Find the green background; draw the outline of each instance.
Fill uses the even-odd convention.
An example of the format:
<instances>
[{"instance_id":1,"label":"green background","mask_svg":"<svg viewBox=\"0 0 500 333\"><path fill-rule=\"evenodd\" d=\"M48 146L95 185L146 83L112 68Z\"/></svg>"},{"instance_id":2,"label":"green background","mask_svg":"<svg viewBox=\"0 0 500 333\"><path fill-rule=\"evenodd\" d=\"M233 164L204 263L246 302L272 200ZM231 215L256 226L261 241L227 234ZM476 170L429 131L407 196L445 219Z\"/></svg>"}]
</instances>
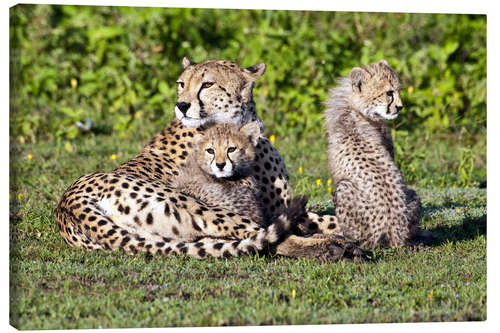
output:
<instances>
[{"instance_id":1,"label":"green background","mask_svg":"<svg viewBox=\"0 0 500 333\"><path fill-rule=\"evenodd\" d=\"M339 76L347 75L352 67L386 59L400 75L405 88L402 93L405 107L403 116L394 122L397 150L402 157L401 168L409 174L422 169L422 148L439 141L461 147L453 152L456 161L447 161L455 171L451 179L436 179L432 184L452 184L467 185L485 180L486 148L486 15L476 15L287 11L69 6L24 5L11 8L11 112L10 123L11 139L21 142L33 142L37 140L70 140L90 133L79 130L75 122L90 119L94 123L91 134L116 133L122 136L131 136L154 124L154 134L173 118L173 107L176 101L176 80L182 71L181 60L185 55L198 62L208 59L230 59L246 67L264 61L269 69L256 85L255 94L259 113L266 125L266 134L305 140L324 135L322 127L323 104ZM409 175L409 182L415 182L424 175Z\"/></svg>"}]
</instances>

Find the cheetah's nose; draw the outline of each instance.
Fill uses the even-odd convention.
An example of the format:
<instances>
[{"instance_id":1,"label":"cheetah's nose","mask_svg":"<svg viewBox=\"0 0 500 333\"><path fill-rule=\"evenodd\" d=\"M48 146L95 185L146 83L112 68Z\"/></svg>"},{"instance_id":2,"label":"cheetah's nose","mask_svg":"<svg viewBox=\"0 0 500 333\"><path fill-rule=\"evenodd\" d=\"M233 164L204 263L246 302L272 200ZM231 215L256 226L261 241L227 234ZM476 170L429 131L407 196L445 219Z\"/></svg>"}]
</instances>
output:
<instances>
[{"instance_id":1,"label":"cheetah's nose","mask_svg":"<svg viewBox=\"0 0 500 333\"><path fill-rule=\"evenodd\" d=\"M221 170L223 170L224 166L225 168L226 163L224 162L222 163L216 163L216 166Z\"/></svg>"},{"instance_id":2,"label":"cheetah's nose","mask_svg":"<svg viewBox=\"0 0 500 333\"><path fill-rule=\"evenodd\" d=\"M190 106L190 103L182 102L178 102L176 105L177 108L185 115Z\"/></svg>"},{"instance_id":3,"label":"cheetah's nose","mask_svg":"<svg viewBox=\"0 0 500 333\"><path fill-rule=\"evenodd\" d=\"M398 113L402 111L401 110L403 109L403 107L401 104L400 106L396 106L396 109Z\"/></svg>"}]
</instances>

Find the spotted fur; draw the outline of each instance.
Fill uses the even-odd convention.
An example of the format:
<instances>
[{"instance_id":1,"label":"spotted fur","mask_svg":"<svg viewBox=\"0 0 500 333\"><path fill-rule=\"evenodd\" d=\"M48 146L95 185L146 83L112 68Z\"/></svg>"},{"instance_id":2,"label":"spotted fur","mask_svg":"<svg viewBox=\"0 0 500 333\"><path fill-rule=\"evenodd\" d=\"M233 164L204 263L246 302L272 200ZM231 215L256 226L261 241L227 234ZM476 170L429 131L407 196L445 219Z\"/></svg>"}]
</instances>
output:
<instances>
[{"instance_id":1,"label":"spotted fur","mask_svg":"<svg viewBox=\"0 0 500 333\"><path fill-rule=\"evenodd\" d=\"M252 93L254 83L265 71L266 67L263 63L246 68L242 68L232 62L225 60L209 60L199 64L194 63L185 57L183 63L185 69L177 81L178 87L178 101L175 108L176 117L186 126L191 127L200 126L207 122L242 124L253 121L257 121L263 132L264 127L263 122L257 115Z\"/></svg>"},{"instance_id":2,"label":"spotted fur","mask_svg":"<svg viewBox=\"0 0 500 333\"><path fill-rule=\"evenodd\" d=\"M174 178L172 183L175 188L210 205L220 205L232 211L236 211L261 225L266 226L268 218L260 201L260 189L252 175L255 155L254 149L260 135L259 123L251 122L242 126L226 123L220 124L212 123L198 135L194 150L184 167L179 168L180 175Z\"/></svg>"},{"instance_id":3,"label":"spotted fur","mask_svg":"<svg viewBox=\"0 0 500 333\"><path fill-rule=\"evenodd\" d=\"M204 130L201 126L208 122L231 123L241 126L251 121L257 121L262 132L262 122L256 115L252 92L254 82L265 70L264 64L242 68L230 61L207 61L198 65L186 59L184 63L185 69L179 79L179 98L176 107L176 119L149 142L138 155L109 173L95 173L82 176L64 192L56 212L56 221L61 235L70 245L93 249L123 249L131 254L139 251L168 254L184 254L200 258L208 256L216 257L245 254L266 249L279 254L294 257L309 257L324 260L336 260L353 252L349 243L338 237L312 239L289 234L287 221L310 221L319 216L310 213L306 216L300 215L302 201L292 201L285 164L281 156L272 146L267 138L259 136L254 149L253 177L260 192L259 203L268 222L254 221L238 211L233 211L220 204L213 205L181 192L172 186L194 150L197 136Z\"/></svg>"},{"instance_id":4,"label":"spotted fur","mask_svg":"<svg viewBox=\"0 0 500 333\"><path fill-rule=\"evenodd\" d=\"M336 187L334 198L336 215L345 235L360 241L363 247L373 247L381 245L396 247L407 245L414 236L426 234L419 227L421 212L420 200L416 192L407 188L403 177L394 160L393 143L390 130L384 120L396 118L403 106L400 96L401 83L395 71L384 60L362 68L357 67L352 69L349 77L339 79L339 86L332 90L325 115L325 124L328 135L328 159L330 171Z\"/></svg>"}]
</instances>

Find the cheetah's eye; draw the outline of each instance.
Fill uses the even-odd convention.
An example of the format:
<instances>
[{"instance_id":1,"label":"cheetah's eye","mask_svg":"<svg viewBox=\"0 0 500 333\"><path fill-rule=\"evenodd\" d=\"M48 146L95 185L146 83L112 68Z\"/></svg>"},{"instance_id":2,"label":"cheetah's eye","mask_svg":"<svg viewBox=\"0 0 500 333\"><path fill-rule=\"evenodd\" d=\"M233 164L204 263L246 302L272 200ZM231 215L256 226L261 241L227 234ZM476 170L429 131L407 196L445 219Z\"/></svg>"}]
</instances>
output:
<instances>
[{"instance_id":1,"label":"cheetah's eye","mask_svg":"<svg viewBox=\"0 0 500 333\"><path fill-rule=\"evenodd\" d=\"M214 151L212 148L208 148L207 150L206 148L206 152L212 155L214 155L215 152Z\"/></svg>"},{"instance_id":2,"label":"cheetah's eye","mask_svg":"<svg viewBox=\"0 0 500 333\"><path fill-rule=\"evenodd\" d=\"M215 83L211 82L206 82L202 83L202 88L209 88Z\"/></svg>"},{"instance_id":3,"label":"cheetah's eye","mask_svg":"<svg viewBox=\"0 0 500 333\"><path fill-rule=\"evenodd\" d=\"M178 85L179 86L181 87L179 88L184 88L184 82L180 81L176 82Z\"/></svg>"},{"instance_id":4,"label":"cheetah's eye","mask_svg":"<svg viewBox=\"0 0 500 333\"><path fill-rule=\"evenodd\" d=\"M387 96L392 97L393 97L393 95L394 91L392 90L390 90L386 92Z\"/></svg>"},{"instance_id":5,"label":"cheetah's eye","mask_svg":"<svg viewBox=\"0 0 500 333\"><path fill-rule=\"evenodd\" d=\"M235 147L229 147L227 150L228 153L232 153L236 151L237 148Z\"/></svg>"}]
</instances>

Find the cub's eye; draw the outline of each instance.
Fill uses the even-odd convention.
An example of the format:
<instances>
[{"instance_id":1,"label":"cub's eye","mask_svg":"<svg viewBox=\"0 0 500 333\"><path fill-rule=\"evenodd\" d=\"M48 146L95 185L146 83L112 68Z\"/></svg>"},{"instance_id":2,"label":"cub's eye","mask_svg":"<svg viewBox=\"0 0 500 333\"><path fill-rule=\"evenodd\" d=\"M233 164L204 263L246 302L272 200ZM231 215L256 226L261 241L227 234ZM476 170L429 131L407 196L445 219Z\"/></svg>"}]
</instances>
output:
<instances>
[{"instance_id":1,"label":"cub's eye","mask_svg":"<svg viewBox=\"0 0 500 333\"><path fill-rule=\"evenodd\" d=\"M392 97L393 97L393 95L394 91L390 90L386 92L387 96Z\"/></svg>"},{"instance_id":2,"label":"cub's eye","mask_svg":"<svg viewBox=\"0 0 500 333\"><path fill-rule=\"evenodd\" d=\"M207 150L206 148L206 152L212 155L215 153L213 149L212 148L208 148Z\"/></svg>"},{"instance_id":3,"label":"cub's eye","mask_svg":"<svg viewBox=\"0 0 500 333\"><path fill-rule=\"evenodd\" d=\"M211 82L206 82L202 83L202 88L209 88L215 83Z\"/></svg>"},{"instance_id":4,"label":"cub's eye","mask_svg":"<svg viewBox=\"0 0 500 333\"><path fill-rule=\"evenodd\" d=\"M227 149L228 154L229 153L232 153L236 151L237 148L235 147L231 147Z\"/></svg>"},{"instance_id":5,"label":"cub's eye","mask_svg":"<svg viewBox=\"0 0 500 333\"><path fill-rule=\"evenodd\" d=\"M182 88L184 88L184 82L180 81L176 82L178 85L179 86Z\"/></svg>"}]
</instances>

